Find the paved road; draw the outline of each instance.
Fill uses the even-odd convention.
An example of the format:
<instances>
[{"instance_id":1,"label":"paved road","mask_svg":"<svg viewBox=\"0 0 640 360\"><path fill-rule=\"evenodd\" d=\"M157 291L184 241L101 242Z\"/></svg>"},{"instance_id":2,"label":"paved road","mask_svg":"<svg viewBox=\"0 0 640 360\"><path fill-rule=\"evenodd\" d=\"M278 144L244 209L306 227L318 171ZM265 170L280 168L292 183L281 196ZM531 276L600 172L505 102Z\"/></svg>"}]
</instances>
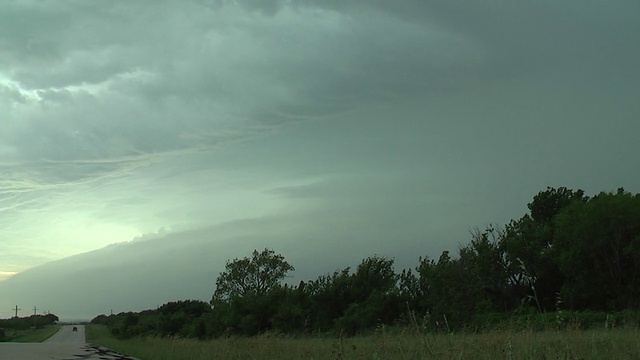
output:
<instances>
[{"instance_id":1,"label":"paved road","mask_svg":"<svg viewBox=\"0 0 640 360\"><path fill-rule=\"evenodd\" d=\"M112 352L107 349L99 347L86 343L85 336L84 326L78 325L77 327L78 331L72 331L73 326L69 325L63 327L54 335L43 343L0 343L0 360L68 360L91 359L135 360L134 358L128 357Z\"/></svg>"}]
</instances>

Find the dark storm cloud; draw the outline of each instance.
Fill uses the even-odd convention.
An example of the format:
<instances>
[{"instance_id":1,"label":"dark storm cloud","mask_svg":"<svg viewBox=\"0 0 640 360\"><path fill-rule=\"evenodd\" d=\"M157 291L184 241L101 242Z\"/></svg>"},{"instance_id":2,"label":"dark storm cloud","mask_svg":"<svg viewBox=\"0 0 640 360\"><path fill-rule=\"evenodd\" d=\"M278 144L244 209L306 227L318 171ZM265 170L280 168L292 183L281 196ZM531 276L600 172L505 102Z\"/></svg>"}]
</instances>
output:
<instances>
[{"instance_id":1,"label":"dark storm cloud","mask_svg":"<svg viewBox=\"0 0 640 360\"><path fill-rule=\"evenodd\" d=\"M221 269L225 259L246 255L255 248L272 247L293 259L303 279L354 264L372 252L395 257L400 267L412 266L419 255L437 256L443 249L453 250L468 238L468 229L521 216L532 196L549 185L583 188L589 193L625 186L629 191L640 191L637 163L640 72L639 21L640 3L632 1L435 1L312 1L215 1L151 2L17 1L0 3L0 246L16 260L7 269L8 259L0 259L0 274L18 272L45 261L138 237L136 250L162 243L169 251L153 253L140 277L154 277L168 254L185 252L175 263L175 279L190 278L197 248L215 252L213 269ZM136 291L135 306L158 301ZM167 299L185 289L177 286L157 295ZM204 281L205 265L200 264L198 281ZM34 257L29 254L37 248L46 250ZM128 290L132 281L120 279ZM136 261L119 254L130 265Z\"/></svg>"},{"instance_id":2,"label":"dark storm cloud","mask_svg":"<svg viewBox=\"0 0 640 360\"><path fill-rule=\"evenodd\" d=\"M19 154L27 159L47 158L56 161L95 159L172 151L210 143L226 132L222 124L241 122L241 131L252 123L272 126L295 120L344 112L347 108L440 86L452 80L452 72L442 75L439 67L451 67L448 62L477 62L476 49L465 40L441 31L391 18L347 15L334 12L315 14L313 8L303 7L300 14L291 9L256 17L244 14L230 5L203 15L194 15L195 8L190 4L178 7L133 9L122 6L50 6L34 12L25 12L26 24L43 18L46 30L28 35L57 49L48 53L38 53L37 49L20 47L21 39L10 38L16 58L32 54L39 62L16 65L11 74L22 87L39 89L35 93L47 107L40 105L28 116L32 126L21 126L3 140L20 149ZM162 37L147 28L145 22L164 26ZM18 17L26 10L19 6L9 7L9 12ZM135 30L136 36L125 36L119 24ZM141 97L152 101L148 104L132 100ZM193 27L182 26L188 21L195 22ZM224 20L234 14L238 20ZM66 22L56 20L60 13ZM70 16L79 11L83 16ZM202 134L214 134L206 139Z\"/></svg>"}]
</instances>

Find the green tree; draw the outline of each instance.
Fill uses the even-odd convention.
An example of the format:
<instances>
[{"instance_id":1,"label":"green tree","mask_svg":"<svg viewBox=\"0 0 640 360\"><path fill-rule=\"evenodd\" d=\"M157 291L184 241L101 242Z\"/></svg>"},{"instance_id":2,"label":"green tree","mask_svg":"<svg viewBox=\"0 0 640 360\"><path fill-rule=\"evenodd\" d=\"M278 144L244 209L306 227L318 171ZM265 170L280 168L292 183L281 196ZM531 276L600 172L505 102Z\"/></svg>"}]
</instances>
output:
<instances>
[{"instance_id":1,"label":"green tree","mask_svg":"<svg viewBox=\"0 0 640 360\"><path fill-rule=\"evenodd\" d=\"M574 203L557 216L555 223L555 231L554 250L559 267L567 280L562 289L562 295L572 308L579 310L583 309L602 310L623 310L640 306L640 195L632 195L621 188L615 193L600 193L587 202Z\"/></svg>"},{"instance_id":2,"label":"green tree","mask_svg":"<svg viewBox=\"0 0 640 360\"><path fill-rule=\"evenodd\" d=\"M348 306L351 302L351 281L350 268L348 267L339 271L337 270L331 274L323 275L307 283L304 290L309 302L309 315L311 323L308 325L314 330L327 331L332 329L336 320L344 315Z\"/></svg>"},{"instance_id":3,"label":"green tree","mask_svg":"<svg viewBox=\"0 0 640 360\"><path fill-rule=\"evenodd\" d=\"M418 273L420 291L424 296L421 306L429 316L432 324L439 330L448 331L463 325L473 314L477 299L472 278L460 259L453 258L449 255L449 251L443 251L437 262L427 257L420 259L420 263L416 269Z\"/></svg>"},{"instance_id":4,"label":"green tree","mask_svg":"<svg viewBox=\"0 0 640 360\"><path fill-rule=\"evenodd\" d=\"M286 289L282 286L281 282L294 267L288 263L282 255L276 253L272 250L266 248L260 252L254 250L251 258L235 259L226 263L226 270L221 273L216 282L216 288L211 302L215 313L212 319L211 327L215 333L225 332L229 331L246 335L254 335L273 328L273 319L279 309L279 305L287 294Z\"/></svg>"},{"instance_id":5,"label":"green tree","mask_svg":"<svg viewBox=\"0 0 640 360\"><path fill-rule=\"evenodd\" d=\"M589 199L584 194L583 190L579 189L575 191L564 187L557 188L547 187L546 191L542 191L535 195L532 202L527 205L530 211L533 221L538 224L544 225L548 225L555 217L559 213L566 207L577 200L583 202Z\"/></svg>"},{"instance_id":6,"label":"green tree","mask_svg":"<svg viewBox=\"0 0 640 360\"><path fill-rule=\"evenodd\" d=\"M346 310L343 317L339 318L336 323L337 328L351 335L363 330L371 328L379 324L390 324L398 318L401 310L397 285L398 277L394 270L394 260L374 255L363 260L354 273L350 276L348 297L343 299Z\"/></svg>"},{"instance_id":7,"label":"green tree","mask_svg":"<svg viewBox=\"0 0 640 360\"><path fill-rule=\"evenodd\" d=\"M352 300L355 302L364 302L372 293L377 292L387 295L395 292L396 288L395 286L398 280L398 276L394 270L394 260L387 258L374 255L363 260L357 267L355 272L352 276Z\"/></svg>"},{"instance_id":8,"label":"green tree","mask_svg":"<svg viewBox=\"0 0 640 360\"><path fill-rule=\"evenodd\" d=\"M544 191L539 192L528 205L530 212L517 220L513 220L506 226L500 242L505 254L505 264L508 269L511 284L512 296L521 298L523 300L534 299L535 305L540 310L551 310L556 308L556 295L564 284L565 280L559 270L553 254L555 231L554 220L558 214L573 203L583 203L589 200L582 190L573 190L563 187L557 189L549 187Z\"/></svg>"},{"instance_id":9,"label":"green tree","mask_svg":"<svg viewBox=\"0 0 640 360\"><path fill-rule=\"evenodd\" d=\"M285 286L282 290L279 298L277 302L277 310L271 318L271 322L275 330L285 333L304 333L308 324L309 312L309 303L306 291L306 283L301 281L297 287L293 287Z\"/></svg>"},{"instance_id":10,"label":"green tree","mask_svg":"<svg viewBox=\"0 0 640 360\"><path fill-rule=\"evenodd\" d=\"M499 245L503 232L490 225L486 230L482 231L475 229L472 233L472 239L470 243L460 248L460 261L472 282L470 290L475 300L474 312L493 312L509 310L513 307L513 302L508 298L509 280L509 267L504 248Z\"/></svg>"},{"instance_id":11,"label":"green tree","mask_svg":"<svg viewBox=\"0 0 640 360\"><path fill-rule=\"evenodd\" d=\"M234 259L233 261L227 261L225 271L221 272L216 281L216 288L212 300L212 304L219 302L227 302L234 298L239 298L251 296L262 296L281 286L281 282L287 275L291 271L295 270L293 266L288 263L282 255L276 253L272 250L266 248L260 252L254 250L251 258Z\"/></svg>"}]
</instances>

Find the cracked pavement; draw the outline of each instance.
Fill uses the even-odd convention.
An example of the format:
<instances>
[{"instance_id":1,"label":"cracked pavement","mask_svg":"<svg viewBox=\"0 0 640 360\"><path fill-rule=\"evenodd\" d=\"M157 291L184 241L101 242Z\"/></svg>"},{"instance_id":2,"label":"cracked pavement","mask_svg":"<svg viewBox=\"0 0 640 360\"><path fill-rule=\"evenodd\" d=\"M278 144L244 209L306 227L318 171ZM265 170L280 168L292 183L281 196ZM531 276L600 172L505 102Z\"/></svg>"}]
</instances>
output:
<instances>
[{"instance_id":1,"label":"cracked pavement","mask_svg":"<svg viewBox=\"0 0 640 360\"><path fill-rule=\"evenodd\" d=\"M86 342L84 325L69 325L63 327L55 334L52 337L41 343L0 343L0 359L5 360L70 360L91 359L114 360L140 360L135 358L120 354L103 347L87 343ZM73 326L77 327L77 331L73 331Z\"/></svg>"}]
</instances>

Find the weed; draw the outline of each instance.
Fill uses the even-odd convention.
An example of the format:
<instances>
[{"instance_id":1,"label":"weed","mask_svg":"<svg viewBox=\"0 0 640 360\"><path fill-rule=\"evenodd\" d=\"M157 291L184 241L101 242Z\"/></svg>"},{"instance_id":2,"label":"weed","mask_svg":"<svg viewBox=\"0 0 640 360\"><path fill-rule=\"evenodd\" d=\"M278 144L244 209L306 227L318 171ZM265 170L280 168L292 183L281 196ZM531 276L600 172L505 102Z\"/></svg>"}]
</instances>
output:
<instances>
[{"instance_id":1,"label":"weed","mask_svg":"<svg viewBox=\"0 0 640 360\"><path fill-rule=\"evenodd\" d=\"M324 360L375 359L460 359L464 360L515 359L640 359L640 341L637 328L624 328L580 330L573 329L536 331L529 329L523 331L509 330L498 330L475 334L466 333L444 334L415 332L420 327L400 328L381 328L370 336L343 337L318 336L293 338L273 334L251 337L229 337L206 341L188 339L151 337L126 340L115 340L105 327L90 325L87 329L88 340L144 360L252 359L305 359Z\"/></svg>"}]
</instances>

